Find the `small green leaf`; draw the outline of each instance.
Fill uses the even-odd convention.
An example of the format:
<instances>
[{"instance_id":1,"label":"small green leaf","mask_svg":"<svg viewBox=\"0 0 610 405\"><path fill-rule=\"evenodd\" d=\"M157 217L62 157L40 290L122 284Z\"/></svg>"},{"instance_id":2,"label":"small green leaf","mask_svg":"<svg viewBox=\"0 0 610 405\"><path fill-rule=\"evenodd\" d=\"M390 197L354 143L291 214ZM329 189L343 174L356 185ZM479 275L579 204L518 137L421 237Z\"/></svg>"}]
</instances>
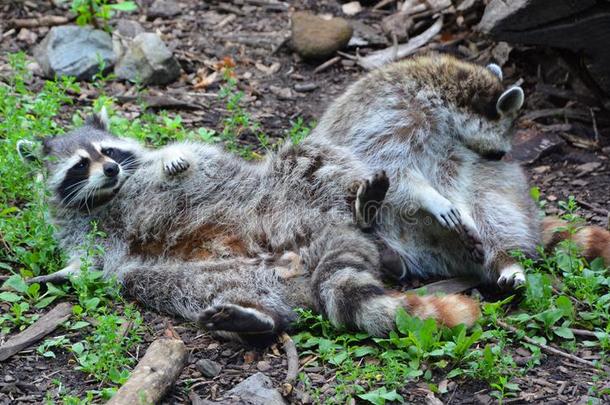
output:
<instances>
[{"instance_id":1,"label":"small green leaf","mask_svg":"<svg viewBox=\"0 0 610 405\"><path fill-rule=\"evenodd\" d=\"M18 295L11 292L2 292L4 293L0 293L0 301L4 301L14 303L14 302L18 302L22 300L22 297Z\"/></svg>"},{"instance_id":2,"label":"small green leaf","mask_svg":"<svg viewBox=\"0 0 610 405\"><path fill-rule=\"evenodd\" d=\"M132 1L125 1L123 2L109 5L110 7L111 8L118 11L122 11L129 12L137 10L138 7L136 3Z\"/></svg>"},{"instance_id":3,"label":"small green leaf","mask_svg":"<svg viewBox=\"0 0 610 405\"><path fill-rule=\"evenodd\" d=\"M9 287L14 290L21 293L25 293L28 289L28 286L21 276L16 274L12 276L4 283L2 287L5 288L5 287Z\"/></svg>"},{"instance_id":4,"label":"small green leaf","mask_svg":"<svg viewBox=\"0 0 610 405\"><path fill-rule=\"evenodd\" d=\"M569 328L565 327L559 327L554 329L554 333L559 336L565 339L574 339L574 335L572 331Z\"/></svg>"},{"instance_id":5,"label":"small green leaf","mask_svg":"<svg viewBox=\"0 0 610 405\"><path fill-rule=\"evenodd\" d=\"M48 296L50 297L46 297L38 301L34 306L38 309L42 309L46 307L54 301L57 297L55 296Z\"/></svg>"}]
</instances>

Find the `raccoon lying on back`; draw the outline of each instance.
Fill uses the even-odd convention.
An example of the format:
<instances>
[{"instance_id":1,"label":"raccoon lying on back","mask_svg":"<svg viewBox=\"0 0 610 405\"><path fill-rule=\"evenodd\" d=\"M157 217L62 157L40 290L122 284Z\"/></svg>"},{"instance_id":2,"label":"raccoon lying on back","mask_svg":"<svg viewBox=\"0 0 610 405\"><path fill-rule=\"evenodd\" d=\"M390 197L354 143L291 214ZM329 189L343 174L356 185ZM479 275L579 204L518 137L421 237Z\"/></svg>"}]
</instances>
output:
<instances>
[{"instance_id":1,"label":"raccoon lying on back","mask_svg":"<svg viewBox=\"0 0 610 405\"><path fill-rule=\"evenodd\" d=\"M349 199L356 199L356 207L366 206L368 197L386 193L387 183L383 175L372 176L342 148L329 146L287 145L261 162L248 163L213 146L191 143L176 144L157 151L147 150L131 140L117 138L108 133L104 119L95 116L83 127L62 136L44 139L43 148L49 176L48 184L53 193L52 214L59 229L57 236L62 246L71 253L73 263L56 276L64 276L78 269L83 243L93 220L107 236L100 241L106 251L97 264L108 276L116 274L128 295L157 310L183 317L219 334L263 345L285 328L294 317L293 309L298 306L312 308L327 316L332 323L360 329L378 337L393 329L397 308L404 308L413 315L435 318L448 325L471 324L478 316L478 305L473 301L463 296L422 297L385 290L379 278L379 258L376 246L354 223ZM355 183L360 185L355 197L348 192Z\"/></svg>"},{"instance_id":2,"label":"raccoon lying on back","mask_svg":"<svg viewBox=\"0 0 610 405\"><path fill-rule=\"evenodd\" d=\"M482 67L461 61L446 55L429 55L393 64L368 74L349 87L345 93L331 104L310 136L311 140L348 147L373 170L382 168L388 172L391 185L379 220L378 235L401 256L404 271L399 277L440 275L479 274L485 281L514 286L525 282L523 269L508 253L518 249L527 255L534 255L541 237L538 210L529 196L529 188L523 171L518 164L499 160L510 148L510 131L514 118L524 101L523 90L518 87L503 88L501 69L496 65ZM610 236L606 232L608 247ZM607 254L610 261L610 246Z\"/></svg>"}]
</instances>

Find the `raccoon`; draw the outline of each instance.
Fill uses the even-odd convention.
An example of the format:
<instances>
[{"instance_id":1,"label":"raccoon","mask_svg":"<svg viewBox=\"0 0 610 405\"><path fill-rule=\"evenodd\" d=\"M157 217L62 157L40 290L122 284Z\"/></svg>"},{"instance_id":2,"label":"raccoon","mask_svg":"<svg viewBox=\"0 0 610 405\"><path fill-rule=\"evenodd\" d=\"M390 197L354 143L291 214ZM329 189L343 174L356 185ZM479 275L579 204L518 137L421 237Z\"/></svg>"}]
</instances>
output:
<instances>
[{"instance_id":1,"label":"raccoon","mask_svg":"<svg viewBox=\"0 0 610 405\"><path fill-rule=\"evenodd\" d=\"M246 162L214 146L196 143L177 143L152 152L133 141L110 135L104 116L93 116L84 126L65 135L43 139L42 148L51 194L50 209L57 228L57 240L73 259L65 269L49 277L58 279L76 273L83 253L81 249L93 220L106 236L98 241L105 251L95 264L108 276L117 276L126 295L155 310L194 322L218 335L257 345L265 345L291 324L296 306L310 308L324 315L334 324L362 330L376 336L383 336L393 329L396 311L401 307L414 315L434 318L447 325L471 324L480 316L477 303L464 296L422 297L389 290L382 285L377 245L361 228L370 226L375 217L368 209L370 199L382 199L389 185L384 173L370 171L341 147L313 144L285 145L259 162Z\"/></svg>"},{"instance_id":2,"label":"raccoon","mask_svg":"<svg viewBox=\"0 0 610 405\"><path fill-rule=\"evenodd\" d=\"M518 86L503 88L501 70L496 64L485 67L461 61L448 55L430 54L395 63L368 74L349 87L344 94L331 104L310 136L311 141L347 147L372 170L382 168L387 171L391 184L377 229L378 236L400 256L402 265L398 278L475 274L485 281L514 287L525 281L523 270L509 252L516 250L534 256L541 236L538 209L529 196L529 187L523 171L518 164L500 160L511 148L511 130L514 119L524 101L524 91Z\"/></svg>"}]
</instances>

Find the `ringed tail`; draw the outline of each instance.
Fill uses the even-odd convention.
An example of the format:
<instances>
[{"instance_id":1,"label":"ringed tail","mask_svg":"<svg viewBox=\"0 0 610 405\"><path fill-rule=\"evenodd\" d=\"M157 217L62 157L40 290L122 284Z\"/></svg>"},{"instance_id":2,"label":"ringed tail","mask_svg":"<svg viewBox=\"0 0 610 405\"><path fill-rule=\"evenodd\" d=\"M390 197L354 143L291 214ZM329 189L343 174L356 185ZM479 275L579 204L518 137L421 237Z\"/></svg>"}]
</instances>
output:
<instances>
[{"instance_id":1,"label":"ringed tail","mask_svg":"<svg viewBox=\"0 0 610 405\"><path fill-rule=\"evenodd\" d=\"M556 217L544 217L542 224L543 246L548 250L552 249L560 242L564 240L572 240L581 250L583 257L589 261L599 257L603 259L606 266L610 266L610 232L598 226L586 226L578 228L575 233L571 233L564 228L569 224L567 222Z\"/></svg>"}]
</instances>

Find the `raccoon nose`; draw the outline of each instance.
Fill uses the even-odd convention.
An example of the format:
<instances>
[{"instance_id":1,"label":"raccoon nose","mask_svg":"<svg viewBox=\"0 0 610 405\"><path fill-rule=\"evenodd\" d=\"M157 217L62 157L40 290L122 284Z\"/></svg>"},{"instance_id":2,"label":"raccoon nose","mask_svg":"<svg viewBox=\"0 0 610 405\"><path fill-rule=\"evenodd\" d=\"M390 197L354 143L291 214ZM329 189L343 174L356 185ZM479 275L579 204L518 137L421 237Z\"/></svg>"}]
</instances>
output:
<instances>
[{"instance_id":1,"label":"raccoon nose","mask_svg":"<svg viewBox=\"0 0 610 405\"><path fill-rule=\"evenodd\" d=\"M103 164L103 168L104 174L108 177L115 177L119 172L119 165L113 162L107 162Z\"/></svg>"}]
</instances>

